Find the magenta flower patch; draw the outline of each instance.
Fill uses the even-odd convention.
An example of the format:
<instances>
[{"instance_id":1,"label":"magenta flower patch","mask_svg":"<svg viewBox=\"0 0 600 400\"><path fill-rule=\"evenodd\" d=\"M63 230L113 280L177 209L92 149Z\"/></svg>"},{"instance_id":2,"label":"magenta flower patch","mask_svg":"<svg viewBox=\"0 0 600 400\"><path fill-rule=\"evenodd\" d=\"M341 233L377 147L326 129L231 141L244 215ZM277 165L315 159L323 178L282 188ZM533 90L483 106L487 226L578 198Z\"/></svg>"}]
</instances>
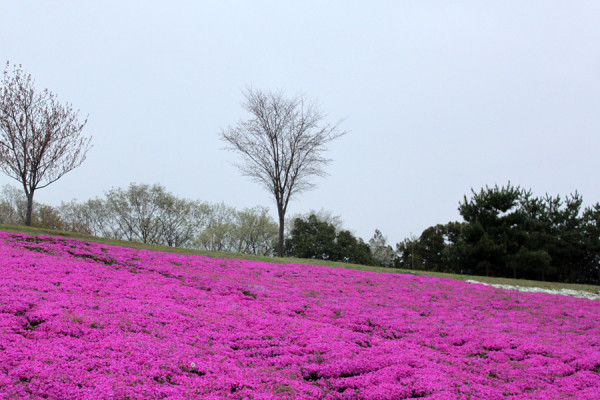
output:
<instances>
[{"instance_id":1,"label":"magenta flower patch","mask_svg":"<svg viewBox=\"0 0 600 400\"><path fill-rule=\"evenodd\" d=\"M397 399L600 399L600 301L537 293L524 293L445 279L301 265L280 265L241 260L216 259L128 249L65 239L0 233L0 398L13 399Z\"/></svg>"}]
</instances>

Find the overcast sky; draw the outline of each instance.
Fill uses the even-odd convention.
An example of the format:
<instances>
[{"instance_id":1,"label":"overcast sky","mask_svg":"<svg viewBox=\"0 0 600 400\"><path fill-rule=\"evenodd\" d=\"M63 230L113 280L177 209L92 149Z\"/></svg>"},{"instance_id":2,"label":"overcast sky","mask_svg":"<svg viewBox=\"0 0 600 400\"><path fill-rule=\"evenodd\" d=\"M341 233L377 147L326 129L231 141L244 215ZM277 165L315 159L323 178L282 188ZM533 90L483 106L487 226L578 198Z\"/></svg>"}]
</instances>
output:
<instances>
[{"instance_id":1,"label":"overcast sky","mask_svg":"<svg viewBox=\"0 0 600 400\"><path fill-rule=\"evenodd\" d=\"M0 1L0 61L20 64L33 76L39 89L47 87L90 119L83 133L93 136L93 147L83 165L34 195L36 200L54 205L75 198L82 201L130 183L159 183L178 196L228 204L240 208L266 204L276 217L272 196L233 167L237 155L224 150L219 131L247 116L242 108L242 90L249 85L262 90L282 89L290 96L301 93L318 100L331 123L343 119L342 128L350 133L329 145L329 177L317 179L318 187L291 200L288 214L323 208L343 217L344 226L368 241L377 227L393 244L434 224L460 219L457 208L462 196L487 185L510 183L532 189L535 194L565 195L578 190L587 206L600 200L600 44L600 1L460 1L116 1ZM17 182L1 174L0 185Z\"/></svg>"}]
</instances>

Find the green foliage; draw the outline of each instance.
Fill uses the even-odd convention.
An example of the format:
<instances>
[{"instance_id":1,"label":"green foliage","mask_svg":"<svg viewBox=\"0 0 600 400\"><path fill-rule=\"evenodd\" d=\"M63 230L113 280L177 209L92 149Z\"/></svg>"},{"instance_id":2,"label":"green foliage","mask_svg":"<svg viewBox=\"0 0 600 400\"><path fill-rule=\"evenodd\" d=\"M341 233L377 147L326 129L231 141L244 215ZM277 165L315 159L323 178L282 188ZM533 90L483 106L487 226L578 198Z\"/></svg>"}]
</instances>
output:
<instances>
[{"instance_id":1,"label":"green foliage","mask_svg":"<svg viewBox=\"0 0 600 400\"><path fill-rule=\"evenodd\" d=\"M306 258L333 259L337 252L335 227L325 222L319 221L313 213L306 221L299 218L294 220L294 227L292 230L290 239L286 241L286 253L292 256Z\"/></svg>"},{"instance_id":2,"label":"green foliage","mask_svg":"<svg viewBox=\"0 0 600 400\"><path fill-rule=\"evenodd\" d=\"M224 251L260 255L272 255L273 245L277 238L277 225L268 213L268 209L264 207L249 208L239 211L224 204L212 204L180 198L174 195L158 184L152 185L131 183L127 188L114 188L105 193L103 198L91 199L83 203L73 200L55 207L36 202L32 216L33 227L70 231L112 239L134 241L143 243L165 245L171 247L192 247L209 251ZM27 203L24 193L12 186L6 184L0 193L0 224L20 225L25 223Z\"/></svg>"},{"instance_id":3,"label":"green foliage","mask_svg":"<svg viewBox=\"0 0 600 400\"><path fill-rule=\"evenodd\" d=\"M194 241L193 247L199 248L204 250L217 251L231 251L234 242L235 220L235 208L222 204L216 204L210 208L205 228L198 234Z\"/></svg>"},{"instance_id":4,"label":"green foliage","mask_svg":"<svg viewBox=\"0 0 600 400\"><path fill-rule=\"evenodd\" d=\"M520 230L524 221L523 216L518 207L522 191L518 188L513 187L509 184L505 187L498 187L481 189L479 193L472 191L472 197L469 201L465 195L464 202L459 205L459 211L466 224L463 230L464 237L461 255L463 269L485 276L501 276L509 257L520 250Z\"/></svg>"},{"instance_id":5,"label":"green foliage","mask_svg":"<svg viewBox=\"0 0 600 400\"><path fill-rule=\"evenodd\" d=\"M402 242L397 244L396 248L396 252L398 256L395 260L395 265L402 268L422 270L436 272L453 272L458 270L458 257L455 246L461 238L464 223L452 222L445 225L437 225L426 229L419 238L414 237L406 239Z\"/></svg>"},{"instance_id":6,"label":"green foliage","mask_svg":"<svg viewBox=\"0 0 600 400\"><path fill-rule=\"evenodd\" d=\"M156 184L152 185L131 183L126 189L120 188L113 188L106 193L104 201L97 205L100 213L100 225L111 227L110 237L123 238L140 241L144 243L157 243L180 247L190 244L197 230L197 226L202 226L206 218L206 212L202 203L179 198L166 190L163 186Z\"/></svg>"},{"instance_id":7,"label":"green foliage","mask_svg":"<svg viewBox=\"0 0 600 400\"><path fill-rule=\"evenodd\" d=\"M369 245L364 242L362 238L356 238L349 230L342 230L337 233L336 241L338 248L338 252L336 260L358 264L369 265L377 265L376 261L373 257Z\"/></svg>"},{"instance_id":8,"label":"green foliage","mask_svg":"<svg viewBox=\"0 0 600 400\"><path fill-rule=\"evenodd\" d=\"M247 254L264 255L271 255L278 236L278 224L268 214L268 210L266 207L256 206L258 207L244 209L236 213L236 221L235 238L236 244L235 251Z\"/></svg>"},{"instance_id":9,"label":"green foliage","mask_svg":"<svg viewBox=\"0 0 600 400\"><path fill-rule=\"evenodd\" d=\"M278 236L278 225L268 214L268 209L264 207L247 208L240 211L224 204L218 204L208 207L206 227L198 235L192 244L196 248L212 251L230 251L248 254L263 255L271 255Z\"/></svg>"},{"instance_id":10,"label":"green foliage","mask_svg":"<svg viewBox=\"0 0 600 400\"><path fill-rule=\"evenodd\" d=\"M564 282L600 283L600 204L583 209L581 196L577 193L563 198L556 196L533 197L532 192L509 184L505 186L486 187L478 192L472 191L471 199L465 196L459 207L459 211L464 220L427 228L418 239L408 239L397 245L398 256L396 266L423 270L462 273L478 275L559 281Z\"/></svg>"},{"instance_id":11,"label":"green foliage","mask_svg":"<svg viewBox=\"0 0 600 400\"><path fill-rule=\"evenodd\" d=\"M337 261L369 265L377 265L377 263L373 258L369 246L364 243L362 239L354 237L350 231L344 230L337 231L335 226L325 221L320 221L315 214L311 214L306 219L296 218L293 222L293 226L290 236L285 243L286 254L293 257L319 259Z\"/></svg>"}]
</instances>

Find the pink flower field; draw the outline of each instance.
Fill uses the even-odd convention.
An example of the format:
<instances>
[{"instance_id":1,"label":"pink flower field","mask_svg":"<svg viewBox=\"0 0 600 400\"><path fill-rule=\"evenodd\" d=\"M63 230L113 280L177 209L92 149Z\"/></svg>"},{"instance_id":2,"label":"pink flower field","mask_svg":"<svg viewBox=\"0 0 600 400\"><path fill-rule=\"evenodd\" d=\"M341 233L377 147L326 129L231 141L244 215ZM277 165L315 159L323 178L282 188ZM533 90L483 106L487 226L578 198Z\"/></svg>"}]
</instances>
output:
<instances>
[{"instance_id":1,"label":"pink flower field","mask_svg":"<svg viewBox=\"0 0 600 400\"><path fill-rule=\"evenodd\" d=\"M301 265L283 265L241 260L209 258L122 248L59 238L0 233L0 399L391 399L600 399L600 301L538 293L524 293L446 279Z\"/></svg>"}]
</instances>

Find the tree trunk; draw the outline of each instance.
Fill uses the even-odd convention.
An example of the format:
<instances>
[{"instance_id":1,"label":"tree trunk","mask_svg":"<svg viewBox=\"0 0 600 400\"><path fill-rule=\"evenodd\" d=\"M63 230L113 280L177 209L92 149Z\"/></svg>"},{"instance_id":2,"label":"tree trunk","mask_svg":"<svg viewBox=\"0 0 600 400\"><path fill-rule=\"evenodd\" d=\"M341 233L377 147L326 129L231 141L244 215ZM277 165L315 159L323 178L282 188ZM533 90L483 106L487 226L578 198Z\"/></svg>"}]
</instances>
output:
<instances>
[{"instance_id":1,"label":"tree trunk","mask_svg":"<svg viewBox=\"0 0 600 400\"><path fill-rule=\"evenodd\" d=\"M26 222L26 226L31 226L32 220L33 200L33 190L30 194L26 194L27 200L27 205Z\"/></svg>"},{"instance_id":2,"label":"tree trunk","mask_svg":"<svg viewBox=\"0 0 600 400\"><path fill-rule=\"evenodd\" d=\"M279 231L278 244L278 248L277 252L279 257L283 257L284 255L284 213L280 206L279 208L278 206L279 224Z\"/></svg>"}]
</instances>

